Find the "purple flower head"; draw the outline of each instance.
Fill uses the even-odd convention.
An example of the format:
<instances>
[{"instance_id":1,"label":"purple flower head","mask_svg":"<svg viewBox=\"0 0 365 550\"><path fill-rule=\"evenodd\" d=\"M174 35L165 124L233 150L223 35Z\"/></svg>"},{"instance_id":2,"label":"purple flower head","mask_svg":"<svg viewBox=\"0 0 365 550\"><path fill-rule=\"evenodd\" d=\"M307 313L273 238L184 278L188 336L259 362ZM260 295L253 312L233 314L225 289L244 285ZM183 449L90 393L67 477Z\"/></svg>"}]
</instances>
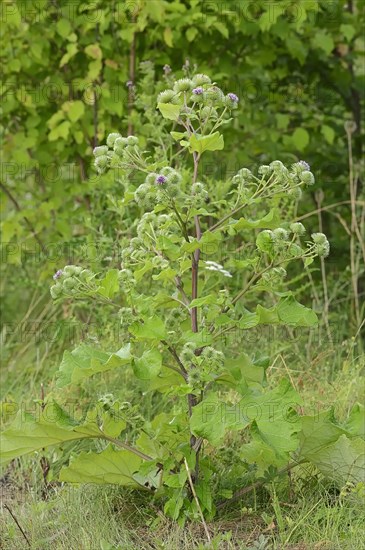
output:
<instances>
[{"instance_id":1,"label":"purple flower head","mask_svg":"<svg viewBox=\"0 0 365 550\"><path fill-rule=\"evenodd\" d=\"M53 275L53 279L55 280L59 279L62 275L63 274L63 270L59 269L61 270L59 270Z\"/></svg>"},{"instance_id":2,"label":"purple flower head","mask_svg":"<svg viewBox=\"0 0 365 550\"><path fill-rule=\"evenodd\" d=\"M166 177L162 175L158 175L155 180L156 184L161 185L166 183L167 179Z\"/></svg>"},{"instance_id":3,"label":"purple flower head","mask_svg":"<svg viewBox=\"0 0 365 550\"><path fill-rule=\"evenodd\" d=\"M228 93L227 95L230 100L234 102L238 102L239 100L239 99L237 95L233 93Z\"/></svg>"},{"instance_id":4,"label":"purple flower head","mask_svg":"<svg viewBox=\"0 0 365 550\"><path fill-rule=\"evenodd\" d=\"M129 80L126 82L126 87L128 88L132 88L133 86L133 81Z\"/></svg>"},{"instance_id":5,"label":"purple flower head","mask_svg":"<svg viewBox=\"0 0 365 550\"><path fill-rule=\"evenodd\" d=\"M169 72L170 74L172 70L171 68L168 64L165 64L163 68L165 75L169 74Z\"/></svg>"},{"instance_id":6,"label":"purple flower head","mask_svg":"<svg viewBox=\"0 0 365 550\"><path fill-rule=\"evenodd\" d=\"M305 161L301 160L300 159L299 164L303 166L305 170L310 171L310 165Z\"/></svg>"},{"instance_id":7,"label":"purple flower head","mask_svg":"<svg viewBox=\"0 0 365 550\"><path fill-rule=\"evenodd\" d=\"M192 93L196 95L200 95L203 94L204 91L202 87L197 87L192 90Z\"/></svg>"}]
</instances>

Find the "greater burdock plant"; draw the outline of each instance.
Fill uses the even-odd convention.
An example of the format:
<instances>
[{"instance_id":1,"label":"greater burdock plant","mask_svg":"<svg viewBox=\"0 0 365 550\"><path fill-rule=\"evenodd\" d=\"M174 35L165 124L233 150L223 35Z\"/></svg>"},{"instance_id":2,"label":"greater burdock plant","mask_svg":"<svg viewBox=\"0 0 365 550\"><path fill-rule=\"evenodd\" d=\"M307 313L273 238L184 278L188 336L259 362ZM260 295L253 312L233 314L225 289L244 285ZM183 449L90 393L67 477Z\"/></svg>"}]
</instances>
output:
<instances>
[{"instance_id":1,"label":"greater burdock plant","mask_svg":"<svg viewBox=\"0 0 365 550\"><path fill-rule=\"evenodd\" d=\"M157 106L170 131L161 134L159 143L140 143L139 138L114 132L107 137L106 144L94 149L95 167L100 174L115 168L122 174L120 198L124 214L132 216L129 233L121 238L122 261L119 269L110 269L105 273L94 273L86 266L67 266L55 273L51 294L56 301L65 297L97 300L114 309L125 335L118 351L108 352L83 344L64 355L57 377L58 388L82 384L87 378L120 369L130 369L144 394L164 395L164 400L157 400L155 417L143 418L143 404L121 402L111 394L102 397L91 411L72 417L61 408L62 394L56 392L41 404L39 417L19 413L14 425L3 434L2 449L4 461L47 446L80 439L98 439L101 443L97 449L75 453L61 470L59 479L69 483L114 483L154 493L167 515L182 522L187 518L212 517L218 504L249 483L267 482L301 462L310 461L341 484L350 473L358 481L360 469L343 462L342 469L335 466L340 452L356 453L359 448L358 408L354 409L348 427L338 427L330 413L304 417L299 414L300 397L287 380L271 387L264 373L270 362L261 352L251 353L245 344L248 331L260 325L284 325L307 328L317 325L317 313L296 301L295 292L286 285L287 272L293 262L307 268L317 256L328 256L330 244L321 232L306 238L306 229L291 213L304 188L315 183L307 161L299 161L288 167L278 160L260 166L256 172L243 167L229 181L211 181L201 168L201 157L224 149L223 129L241 103L235 93L226 94L204 73L175 80L169 70L170 87L158 93Z\"/></svg>"}]
</instances>

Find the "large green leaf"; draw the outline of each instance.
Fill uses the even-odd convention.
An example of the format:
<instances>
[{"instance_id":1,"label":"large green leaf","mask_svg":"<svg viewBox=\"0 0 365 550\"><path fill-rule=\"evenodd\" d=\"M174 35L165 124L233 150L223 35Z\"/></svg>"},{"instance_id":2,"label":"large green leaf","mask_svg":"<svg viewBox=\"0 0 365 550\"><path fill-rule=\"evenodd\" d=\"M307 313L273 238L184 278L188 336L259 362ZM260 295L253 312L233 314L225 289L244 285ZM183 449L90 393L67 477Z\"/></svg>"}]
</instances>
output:
<instances>
[{"instance_id":1,"label":"large green leaf","mask_svg":"<svg viewBox=\"0 0 365 550\"><path fill-rule=\"evenodd\" d=\"M265 216L260 219L256 220L251 220L243 217L236 221L233 225L236 230L256 228L259 229L274 229L279 227L282 222L278 208L272 208Z\"/></svg>"},{"instance_id":2,"label":"large green leaf","mask_svg":"<svg viewBox=\"0 0 365 550\"><path fill-rule=\"evenodd\" d=\"M231 381L233 387L237 389L237 385L242 382L246 385L255 384L262 384L265 376L265 368L254 363L247 354L241 353L239 357L226 359L225 364L225 369L227 369L227 373L219 377L217 381ZM230 378L226 377L230 374Z\"/></svg>"},{"instance_id":3,"label":"large green leaf","mask_svg":"<svg viewBox=\"0 0 365 550\"><path fill-rule=\"evenodd\" d=\"M87 423L79 425L70 419L66 413L55 403L48 403L44 409L39 412L39 418L36 419L29 414L20 411L11 426L1 434L0 444L1 452L1 459L0 463L4 463L28 453L36 451L49 446L61 444L62 442L88 438L100 437L103 435L95 423Z\"/></svg>"},{"instance_id":4,"label":"large green leaf","mask_svg":"<svg viewBox=\"0 0 365 550\"><path fill-rule=\"evenodd\" d=\"M60 480L73 483L91 483L102 484L111 483L135 488L146 489L141 481L137 481L134 476L138 471L143 460L131 452L124 450L116 450L110 445L100 453L88 452L84 452L72 459L68 467L63 467L60 473Z\"/></svg>"},{"instance_id":5,"label":"large green leaf","mask_svg":"<svg viewBox=\"0 0 365 550\"><path fill-rule=\"evenodd\" d=\"M246 313L240 320L240 328L250 328L259 324L276 324L300 327L310 327L314 326L319 322L316 314L312 309L308 308L296 301L293 296L287 296L281 298L277 305L270 308L263 307L259 304L256 308L256 313Z\"/></svg>"},{"instance_id":6,"label":"large green leaf","mask_svg":"<svg viewBox=\"0 0 365 550\"><path fill-rule=\"evenodd\" d=\"M283 380L274 390L264 391L260 393L250 392L240 401L233 405L220 399L215 393L207 397L193 409L193 413L190 419L190 426L193 433L198 436L206 439L215 446L223 440L226 431L243 429L255 421L261 438L273 448L278 456L282 456L296 449L298 445L298 440L296 435L300 428L300 420L293 408L295 404L301 403L301 399L287 380Z\"/></svg>"},{"instance_id":7,"label":"large green leaf","mask_svg":"<svg viewBox=\"0 0 365 550\"><path fill-rule=\"evenodd\" d=\"M212 445L217 445L223 440L226 430L235 428L242 429L249 424L240 418L236 407L232 407L232 414L228 415L226 411L231 410L230 406L213 394L214 395L206 397L201 403L194 407L192 415L190 419L190 427L193 434L208 440Z\"/></svg>"},{"instance_id":8,"label":"large green leaf","mask_svg":"<svg viewBox=\"0 0 365 550\"><path fill-rule=\"evenodd\" d=\"M310 139L309 133L303 128L297 128L294 133L293 132L292 139L293 143L298 150L302 151L306 148L309 143Z\"/></svg>"},{"instance_id":9,"label":"large green leaf","mask_svg":"<svg viewBox=\"0 0 365 550\"><path fill-rule=\"evenodd\" d=\"M193 252L197 249L201 250L203 254L208 255L215 255L219 252L220 244L222 240L222 235L218 232L213 232L206 230L203 234L200 240L194 238L188 243L184 243L181 250L188 252Z\"/></svg>"},{"instance_id":10,"label":"large green leaf","mask_svg":"<svg viewBox=\"0 0 365 550\"><path fill-rule=\"evenodd\" d=\"M146 319L143 323L139 322L135 322L129 327L129 331L139 340L145 339L152 340L160 340L164 339L168 337L166 330L165 325L162 319L154 315L153 317Z\"/></svg>"},{"instance_id":11,"label":"large green leaf","mask_svg":"<svg viewBox=\"0 0 365 550\"><path fill-rule=\"evenodd\" d=\"M105 276L99 283L98 293L107 298L110 299L119 291L119 286L118 273L119 273L117 269L108 270Z\"/></svg>"},{"instance_id":12,"label":"large green leaf","mask_svg":"<svg viewBox=\"0 0 365 550\"><path fill-rule=\"evenodd\" d=\"M275 467L279 468L284 466L287 461L287 456L279 456L275 450L271 445L264 441L258 430L256 423L254 422L251 428L250 433L252 440L248 443L241 446L240 455L243 460L249 464L254 464L256 468L256 475L261 477L271 467Z\"/></svg>"},{"instance_id":13,"label":"large green leaf","mask_svg":"<svg viewBox=\"0 0 365 550\"><path fill-rule=\"evenodd\" d=\"M362 437L356 437L363 434L363 416L364 408L359 405L355 405L344 428L336 423L332 410L324 412L318 415L303 417L300 450L300 457L313 463L326 476L336 481L340 487L348 481L365 481L365 443Z\"/></svg>"},{"instance_id":14,"label":"large green leaf","mask_svg":"<svg viewBox=\"0 0 365 550\"><path fill-rule=\"evenodd\" d=\"M356 403L352 408L348 419L345 425L345 429L353 436L357 436L361 437L365 439L365 406L359 403Z\"/></svg>"},{"instance_id":15,"label":"large green leaf","mask_svg":"<svg viewBox=\"0 0 365 550\"><path fill-rule=\"evenodd\" d=\"M171 104L159 103L158 108L165 119L176 121L179 119L180 109L181 109L180 105Z\"/></svg>"},{"instance_id":16,"label":"large green leaf","mask_svg":"<svg viewBox=\"0 0 365 550\"><path fill-rule=\"evenodd\" d=\"M195 134L192 135L189 140L190 146L192 151L197 152L201 154L205 151L209 151L222 150L224 147L224 141L223 136L218 132L216 132L207 136L203 136Z\"/></svg>"},{"instance_id":17,"label":"large green leaf","mask_svg":"<svg viewBox=\"0 0 365 550\"><path fill-rule=\"evenodd\" d=\"M160 372L162 365L162 356L158 349L152 349L144 352L141 358L134 358L133 363L133 368L135 376L140 379L144 379L148 380L156 377Z\"/></svg>"},{"instance_id":18,"label":"large green leaf","mask_svg":"<svg viewBox=\"0 0 365 550\"><path fill-rule=\"evenodd\" d=\"M333 411L331 410L312 416L302 416L302 425L300 449L300 456L308 460L312 460L315 456L322 448L335 442L342 435L347 433L347 431L336 423L334 418Z\"/></svg>"},{"instance_id":19,"label":"large green leaf","mask_svg":"<svg viewBox=\"0 0 365 550\"><path fill-rule=\"evenodd\" d=\"M253 398L249 396L240 401L241 409L252 422L255 422L257 435L275 451L277 457L288 459L289 453L295 451L298 447L299 442L298 433L301 428L301 420L295 410L295 406L302 403L302 399L287 380L284 380L272 390L263 392L260 396Z\"/></svg>"},{"instance_id":20,"label":"large green leaf","mask_svg":"<svg viewBox=\"0 0 365 550\"><path fill-rule=\"evenodd\" d=\"M304 327L309 327L314 326L318 323L318 319L316 313L312 309L308 308L301 304L297 302L293 296L288 296L280 300L278 305L276 309L279 318L281 322L287 325L299 326Z\"/></svg>"},{"instance_id":21,"label":"large green leaf","mask_svg":"<svg viewBox=\"0 0 365 550\"><path fill-rule=\"evenodd\" d=\"M311 462L315 464L322 474L332 479L337 483L339 487L343 486L347 481L355 483L361 482L365 483L365 446L363 438L350 439L343 433L337 441L327 446L324 446L312 456Z\"/></svg>"},{"instance_id":22,"label":"large green leaf","mask_svg":"<svg viewBox=\"0 0 365 550\"><path fill-rule=\"evenodd\" d=\"M85 419L80 422L69 416L67 412L56 403L52 401L40 407L36 415L33 415L19 411L12 425L1 434L0 442L1 454L1 464L6 463L17 457L51 446L58 445L70 441L91 438L104 439L110 441L114 441L126 427L126 423L120 412L118 402L107 410L100 404L88 411ZM118 441L120 446L124 445L123 441Z\"/></svg>"},{"instance_id":23,"label":"large green leaf","mask_svg":"<svg viewBox=\"0 0 365 550\"><path fill-rule=\"evenodd\" d=\"M63 387L72 383L77 383L96 374L117 368L127 364L131 362L132 357L130 353L130 343L115 353L104 352L83 344L71 352L65 351L63 357L58 373L57 380L57 387Z\"/></svg>"}]
</instances>

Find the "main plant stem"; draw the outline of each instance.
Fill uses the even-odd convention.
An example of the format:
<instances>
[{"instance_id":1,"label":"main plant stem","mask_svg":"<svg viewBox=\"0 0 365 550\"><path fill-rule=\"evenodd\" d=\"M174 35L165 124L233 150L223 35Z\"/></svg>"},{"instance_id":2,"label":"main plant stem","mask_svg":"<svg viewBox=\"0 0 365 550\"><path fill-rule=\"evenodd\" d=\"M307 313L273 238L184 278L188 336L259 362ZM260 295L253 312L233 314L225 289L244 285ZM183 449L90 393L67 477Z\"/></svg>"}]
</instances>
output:
<instances>
[{"instance_id":1,"label":"main plant stem","mask_svg":"<svg viewBox=\"0 0 365 550\"><path fill-rule=\"evenodd\" d=\"M192 301L198 297L198 277L199 271L200 249L196 249L192 255ZM193 334L198 332L198 314L197 307L193 307L191 310L191 325ZM192 184L194 185L197 179L199 162L199 153L193 152L194 168ZM191 416L193 407L197 404L197 400L194 394L188 394L189 415ZM197 214L194 218L196 237L199 241L201 238L201 230L199 217ZM196 442L196 437L191 434L190 445L193 448ZM198 469L198 465L196 465L195 478L196 479Z\"/></svg>"},{"instance_id":2,"label":"main plant stem","mask_svg":"<svg viewBox=\"0 0 365 550\"><path fill-rule=\"evenodd\" d=\"M198 277L199 267L200 253L200 249L196 249L192 256L192 301L198 297ZM198 330L197 307L193 307L191 310L191 317L192 331L197 334ZM199 157L198 153L193 153L194 165L193 184L197 183L196 182L198 173ZM201 230L199 217L197 214L194 218L196 235L197 240L201 240Z\"/></svg>"}]
</instances>

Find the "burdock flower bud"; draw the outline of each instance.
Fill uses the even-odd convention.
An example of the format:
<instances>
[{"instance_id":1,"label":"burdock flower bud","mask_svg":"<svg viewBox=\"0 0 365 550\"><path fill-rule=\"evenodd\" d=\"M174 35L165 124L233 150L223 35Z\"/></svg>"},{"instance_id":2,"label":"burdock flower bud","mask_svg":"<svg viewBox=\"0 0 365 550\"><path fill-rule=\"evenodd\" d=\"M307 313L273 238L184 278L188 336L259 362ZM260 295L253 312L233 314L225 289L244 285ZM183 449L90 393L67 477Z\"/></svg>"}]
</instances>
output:
<instances>
[{"instance_id":1,"label":"burdock flower bud","mask_svg":"<svg viewBox=\"0 0 365 550\"><path fill-rule=\"evenodd\" d=\"M160 270L166 269L168 267L169 263L166 259L160 256L156 256L152 259L152 263L154 267Z\"/></svg>"},{"instance_id":2,"label":"burdock flower bud","mask_svg":"<svg viewBox=\"0 0 365 550\"><path fill-rule=\"evenodd\" d=\"M136 201L139 205L143 205L144 201L146 197L149 192L150 188L147 184L141 184L136 190L134 194L134 197Z\"/></svg>"},{"instance_id":3,"label":"burdock flower bud","mask_svg":"<svg viewBox=\"0 0 365 550\"><path fill-rule=\"evenodd\" d=\"M168 191L170 198L176 199L181 195L181 191L179 187L180 186L174 185L173 186L169 186Z\"/></svg>"},{"instance_id":4,"label":"burdock flower bud","mask_svg":"<svg viewBox=\"0 0 365 550\"><path fill-rule=\"evenodd\" d=\"M108 165L109 160L107 156L105 155L101 155L103 156L96 157L95 162L95 166L100 174L101 173L102 173Z\"/></svg>"},{"instance_id":5,"label":"burdock flower bud","mask_svg":"<svg viewBox=\"0 0 365 550\"><path fill-rule=\"evenodd\" d=\"M237 95L233 93L229 93L225 98L225 103L229 108L234 109L238 107L238 103L239 99Z\"/></svg>"},{"instance_id":6,"label":"burdock flower bud","mask_svg":"<svg viewBox=\"0 0 365 550\"><path fill-rule=\"evenodd\" d=\"M169 166L165 166L167 167L163 167L160 172L162 175L166 176L166 177L175 172L175 170L171 167Z\"/></svg>"},{"instance_id":7,"label":"burdock flower bud","mask_svg":"<svg viewBox=\"0 0 365 550\"><path fill-rule=\"evenodd\" d=\"M195 197L196 197L198 204L201 204L205 202L208 197L208 192L205 188L203 184L199 182L196 182L192 187L192 192Z\"/></svg>"},{"instance_id":8,"label":"burdock flower bud","mask_svg":"<svg viewBox=\"0 0 365 550\"><path fill-rule=\"evenodd\" d=\"M192 81L188 78L184 78L176 81L174 85L174 89L177 93L189 91L193 88L194 85Z\"/></svg>"},{"instance_id":9,"label":"burdock flower bud","mask_svg":"<svg viewBox=\"0 0 365 550\"><path fill-rule=\"evenodd\" d=\"M93 153L96 158L106 155L108 151L108 147L106 146L98 146L93 149Z\"/></svg>"},{"instance_id":10,"label":"burdock flower bud","mask_svg":"<svg viewBox=\"0 0 365 550\"><path fill-rule=\"evenodd\" d=\"M170 89L167 89L163 91L158 95L157 100L158 103L170 103L173 98L174 98L176 94L177 93Z\"/></svg>"},{"instance_id":11,"label":"burdock flower bud","mask_svg":"<svg viewBox=\"0 0 365 550\"><path fill-rule=\"evenodd\" d=\"M302 181L307 185L312 185L315 183L315 179L313 173L309 171L303 171L300 176Z\"/></svg>"},{"instance_id":12,"label":"burdock flower bud","mask_svg":"<svg viewBox=\"0 0 365 550\"><path fill-rule=\"evenodd\" d=\"M171 310L170 315L169 315L172 320L177 322L180 323L186 319L186 313L180 308L175 308Z\"/></svg>"},{"instance_id":13,"label":"burdock flower bud","mask_svg":"<svg viewBox=\"0 0 365 550\"><path fill-rule=\"evenodd\" d=\"M131 146L136 145L138 145L139 140L138 139L136 136L131 135L127 137L127 144Z\"/></svg>"},{"instance_id":14,"label":"burdock flower bud","mask_svg":"<svg viewBox=\"0 0 365 550\"><path fill-rule=\"evenodd\" d=\"M264 176L271 174L272 170L270 166L268 165L261 165L258 169L258 174Z\"/></svg>"},{"instance_id":15,"label":"burdock flower bud","mask_svg":"<svg viewBox=\"0 0 365 550\"><path fill-rule=\"evenodd\" d=\"M290 243L288 248L287 251L288 255L293 258L299 257L303 255L303 249L298 244L294 243Z\"/></svg>"},{"instance_id":16,"label":"burdock flower bud","mask_svg":"<svg viewBox=\"0 0 365 550\"><path fill-rule=\"evenodd\" d=\"M202 86L203 84L207 84L211 83L211 79L207 75L203 74L198 74L194 76L192 80L193 80L193 84L196 86Z\"/></svg>"},{"instance_id":17,"label":"burdock flower bud","mask_svg":"<svg viewBox=\"0 0 365 550\"><path fill-rule=\"evenodd\" d=\"M64 267L63 272L64 277L70 277L75 275L79 275L82 270L83 269L78 266L70 265L68 265Z\"/></svg>"},{"instance_id":18,"label":"burdock flower bud","mask_svg":"<svg viewBox=\"0 0 365 550\"><path fill-rule=\"evenodd\" d=\"M188 382L191 387L195 388L199 388L202 384L201 375L197 369L191 370L188 375Z\"/></svg>"},{"instance_id":19,"label":"burdock flower bud","mask_svg":"<svg viewBox=\"0 0 365 550\"><path fill-rule=\"evenodd\" d=\"M227 96L230 100L234 102L238 102L239 100L238 96L236 94L232 93L228 93Z\"/></svg>"},{"instance_id":20,"label":"burdock flower bud","mask_svg":"<svg viewBox=\"0 0 365 550\"><path fill-rule=\"evenodd\" d=\"M88 269L83 269L80 273L79 277L81 281L85 283L89 281L93 275L93 273Z\"/></svg>"},{"instance_id":21,"label":"burdock flower bud","mask_svg":"<svg viewBox=\"0 0 365 550\"><path fill-rule=\"evenodd\" d=\"M108 147L113 148L114 146L114 144L117 138L121 137L121 134L117 133L110 133L107 138L107 143Z\"/></svg>"},{"instance_id":22,"label":"burdock flower bud","mask_svg":"<svg viewBox=\"0 0 365 550\"><path fill-rule=\"evenodd\" d=\"M304 226L302 223L298 222L295 222L290 225L290 229L292 233L296 235L302 236L304 235L306 231Z\"/></svg>"},{"instance_id":23,"label":"burdock flower bud","mask_svg":"<svg viewBox=\"0 0 365 550\"><path fill-rule=\"evenodd\" d=\"M77 280L72 277L65 279L63 283L63 289L67 292L68 292L74 289L77 285Z\"/></svg>"},{"instance_id":24,"label":"burdock flower bud","mask_svg":"<svg viewBox=\"0 0 365 550\"><path fill-rule=\"evenodd\" d=\"M270 169L271 167L274 171L275 172L282 172L285 168L284 164L281 161L277 160L276 160L271 163L270 164Z\"/></svg>"},{"instance_id":25,"label":"burdock flower bud","mask_svg":"<svg viewBox=\"0 0 365 550\"><path fill-rule=\"evenodd\" d=\"M164 224L170 220L171 220L171 217L167 214L162 214L158 216L157 220L157 224L160 226Z\"/></svg>"},{"instance_id":26,"label":"burdock flower bud","mask_svg":"<svg viewBox=\"0 0 365 550\"><path fill-rule=\"evenodd\" d=\"M206 96L209 100L213 101L222 102L224 99L224 95L221 89L216 86L213 86L206 91Z\"/></svg>"},{"instance_id":27,"label":"burdock flower bud","mask_svg":"<svg viewBox=\"0 0 365 550\"><path fill-rule=\"evenodd\" d=\"M288 191L288 195L297 200L299 200L302 196L302 190L299 188L301 187L294 187Z\"/></svg>"},{"instance_id":28,"label":"burdock flower bud","mask_svg":"<svg viewBox=\"0 0 365 550\"><path fill-rule=\"evenodd\" d=\"M182 361L186 364L192 362L195 357L194 351L196 346L193 342L189 342L185 344L183 348L180 356Z\"/></svg>"},{"instance_id":29,"label":"burdock flower bud","mask_svg":"<svg viewBox=\"0 0 365 550\"><path fill-rule=\"evenodd\" d=\"M285 229L281 228L278 228L273 231L273 237L275 241L284 241L288 240L288 233Z\"/></svg>"},{"instance_id":30,"label":"burdock flower bud","mask_svg":"<svg viewBox=\"0 0 365 550\"><path fill-rule=\"evenodd\" d=\"M319 257L327 257L329 254L330 250L330 246L328 241L324 242L324 243L316 245L316 251Z\"/></svg>"},{"instance_id":31,"label":"burdock flower bud","mask_svg":"<svg viewBox=\"0 0 365 550\"><path fill-rule=\"evenodd\" d=\"M158 174L156 178L155 179L155 183L158 185L164 185L167 181L167 177L161 174L159 176Z\"/></svg>"},{"instance_id":32,"label":"burdock flower bud","mask_svg":"<svg viewBox=\"0 0 365 550\"><path fill-rule=\"evenodd\" d=\"M310 171L310 166L306 161L302 160L301 160L297 163L302 166L304 170L309 171Z\"/></svg>"},{"instance_id":33,"label":"burdock flower bud","mask_svg":"<svg viewBox=\"0 0 365 550\"><path fill-rule=\"evenodd\" d=\"M120 137L116 139L114 145L114 150L117 155L122 156L125 148L128 144L128 142L127 138L121 137Z\"/></svg>"},{"instance_id":34,"label":"burdock flower bud","mask_svg":"<svg viewBox=\"0 0 365 550\"><path fill-rule=\"evenodd\" d=\"M132 250L131 247L127 247L121 250L121 257L123 262L129 262L131 257Z\"/></svg>"},{"instance_id":35,"label":"burdock flower bud","mask_svg":"<svg viewBox=\"0 0 365 550\"><path fill-rule=\"evenodd\" d=\"M208 361L214 360L216 351L213 347L209 346L206 346L208 347L205 347L202 353L202 356Z\"/></svg>"},{"instance_id":36,"label":"burdock flower bud","mask_svg":"<svg viewBox=\"0 0 365 550\"><path fill-rule=\"evenodd\" d=\"M120 270L118 274L118 277L119 281L124 287L130 283L128 282L134 281L133 274L131 271L132 270L127 269L123 268L125 269Z\"/></svg>"},{"instance_id":37,"label":"burdock flower bud","mask_svg":"<svg viewBox=\"0 0 365 550\"><path fill-rule=\"evenodd\" d=\"M326 235L322 233L312 233L311 237L315 245L315 250L318 255L319 256L324 257L328 256L330 250L330 246L328 241Z\"/></svg>"},{"instance_id":38,"label":"burdock flower bud","mask_svg":"<svg viewBox=\"0 0 365 550\"><path fill-rule=\"evenodd\" d=\"M141 248L143 246L143 242L140 238L136 237L135 237L130 240L130 245L132 249L132 250L136 250Z\"/></svg>"},{"instance_id":39,"label":"burdock flower bud","mask_svg":"<svg viewBox=\"0 0 365 550\"><path fill-rule=\"evenodd\" d=\"M318 244L322 244L327 241L327 238L325 234L321 233L314 233L310 235L314 243Z\"/></svg>"},{"instance_id":40,"label":"burdock flower bud","mask_svg":"<svg viewBox=\"0 0 365 550\"><path fill-rule=\"evenodd\" d=\"M168 184L174 185L178 185L181 182L182 178L181 176L177 171L173 170L167 177Z\"/></svg>"},{"instance_id":41,"label":"burdock flower bud","mask_svg":"<svg viewBox=\"0 0 365 550\"><path fill-rule=\"evenodd\" d=\"M294 174L299 176L301 175L303 171L310 171L310 167L308 163L305 161L302 160L298 162L293 164L291 168L294 173Z\"/></svg>"},{"instance_id":42,"label":"burdock flower bud","mask_svg":"<svg viewBox=\"0 0 365 550\"><path fill-rule=\"evenodd\" d=\"M246 168L241 168L237 174L241 179L241 180L248 181L252 181L254 177L253 176L252 172L248 169Z\"/></svg>"},{"instance_id":43,"label":"burdock flower bud","mask_svg":"<svg viewBox=\"0 0 365 550\"><path fill-rule=\"evenodd\" d=\"M157 175L157 174L153 172L154 173L149 173L146 178L145 183L148 185L153 185L155 182Z\"/></svg>"},{"instance_id":44,"label":"burdock flower bud","mask_svg":"<svg viewBox=\"0 0 365 550\"><path fill-rule=\"evenodd\" d=\"M56 285L51 286L50 291L51 297L54 299L58 298L62 293L62 285L59 283L54 284Z\"/></svg>"}]
</instances>

